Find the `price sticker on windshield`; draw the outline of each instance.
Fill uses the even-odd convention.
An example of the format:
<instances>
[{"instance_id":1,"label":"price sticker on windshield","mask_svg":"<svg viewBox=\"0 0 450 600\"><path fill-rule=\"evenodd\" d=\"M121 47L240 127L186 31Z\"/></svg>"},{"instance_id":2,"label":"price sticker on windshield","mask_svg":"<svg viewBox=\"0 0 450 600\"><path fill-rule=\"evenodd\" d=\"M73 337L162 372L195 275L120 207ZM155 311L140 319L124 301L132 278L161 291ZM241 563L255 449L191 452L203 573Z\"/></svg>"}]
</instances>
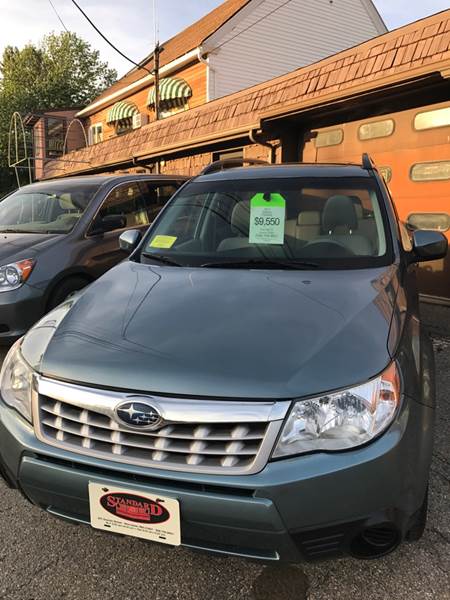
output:
<instances>
[{"instance_id":1,"label":"price sticker on windshield","mask_svg":"<svg viewBox=\"0 0 450 600\"><path fill-rule=\"evenodd\" d=\"M157 235L151 240L150 247L154 248L165 249L169 249L173 246L177 239L177 237L164 235Z\"/></svg>"},{"instance_id":2,"label":"price sticker on windshield","mask_svg":"<svg viewBox=\"0 0 450 600\"><path fill-rule=\"evenodd\" d=\"M278 193L273 193L267 194L261 193L256 195L251 199L250 206L250 222L249 243L254 244L275 244L282 245L284 242L286 209L286 202L283 196Z\"/></svg>"}]
</instances>

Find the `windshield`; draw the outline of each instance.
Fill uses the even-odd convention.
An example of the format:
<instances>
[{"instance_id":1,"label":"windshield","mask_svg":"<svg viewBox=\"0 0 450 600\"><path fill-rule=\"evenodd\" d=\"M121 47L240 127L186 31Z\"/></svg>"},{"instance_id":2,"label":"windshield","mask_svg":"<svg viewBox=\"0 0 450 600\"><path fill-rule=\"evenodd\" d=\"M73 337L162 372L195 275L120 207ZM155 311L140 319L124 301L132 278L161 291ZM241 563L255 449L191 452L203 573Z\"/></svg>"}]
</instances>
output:
<instances>
[{"instance_id":1,"label":"windshield","mask_svg":"<svg viewBox=\"0 0 450 600\"><path fill-rule=\"evenodd\" d=\"M153 261L180 266L280 268L362 268L385 265L391 263L392 247L384 204L376 184L367 178L314 179L292 178L200 182L188 184L170 203L148 234L141 253L142 262Z\"/></svg>"},{"instance_id":2,"label":"windshield","mask_svg":"<svg viewBox=\"0 0 450 600\"><path fill-rule=\"evenodd\" d=\"M67 181L63 183L35 186L31 186L17 191L0 202L0 232L37 233L67 233L71 231L85 211L89 203L98 189L99 185L87 184Z\"/></svg>"}]
</instances>

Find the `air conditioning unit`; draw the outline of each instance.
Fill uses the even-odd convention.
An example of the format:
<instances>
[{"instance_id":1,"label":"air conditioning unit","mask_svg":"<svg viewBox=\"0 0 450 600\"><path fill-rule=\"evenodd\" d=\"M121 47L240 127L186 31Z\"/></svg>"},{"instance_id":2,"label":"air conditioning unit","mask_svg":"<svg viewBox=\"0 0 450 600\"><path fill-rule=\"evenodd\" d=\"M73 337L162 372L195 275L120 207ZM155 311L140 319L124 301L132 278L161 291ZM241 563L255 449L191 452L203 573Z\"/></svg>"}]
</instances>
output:
<instances>
[{"instance_id":1,"label":"air conditioning unit","mask_svg":"<svg viewBox=\"0 0 450 600\"><path fill-rule=\"evenodd\" d=\"M148 122L148 115L140 113L133 115L132 124L132 128L134 129L138 129L147 124Z\"/></svg>"}]
</instances>

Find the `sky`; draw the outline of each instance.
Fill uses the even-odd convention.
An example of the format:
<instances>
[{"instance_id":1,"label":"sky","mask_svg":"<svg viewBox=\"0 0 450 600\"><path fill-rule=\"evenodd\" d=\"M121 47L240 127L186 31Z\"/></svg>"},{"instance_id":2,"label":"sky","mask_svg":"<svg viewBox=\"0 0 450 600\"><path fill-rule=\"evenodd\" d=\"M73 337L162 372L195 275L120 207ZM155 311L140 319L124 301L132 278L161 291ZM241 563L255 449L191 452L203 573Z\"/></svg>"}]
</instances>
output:
<instances>
[{"instance_id":1,"label":"sky","mask_svg":"<svg viewBox=\"0 0 450 600\"><path fill-rule=\"evenodd\" d=\"M137 62L149 54L154 46L153 0L76 0L102 31L125 54ZM62 31L62 26L51 6L50 0L0 0L0 54L6 45L14 45L21 47L29 42L37 43L46 33ZM159 37L161 41L166 40L197 20L220 4L223 0L156 0L159 24ZM70 0L52 0L54 5L66 27L84 38L100 51L102 59L109 62L122 75L132 67L104 42L85 20ZM376 5L390 30L407 23L450 7L450 0L375 0Z\"/></svg>"}]
</instances>

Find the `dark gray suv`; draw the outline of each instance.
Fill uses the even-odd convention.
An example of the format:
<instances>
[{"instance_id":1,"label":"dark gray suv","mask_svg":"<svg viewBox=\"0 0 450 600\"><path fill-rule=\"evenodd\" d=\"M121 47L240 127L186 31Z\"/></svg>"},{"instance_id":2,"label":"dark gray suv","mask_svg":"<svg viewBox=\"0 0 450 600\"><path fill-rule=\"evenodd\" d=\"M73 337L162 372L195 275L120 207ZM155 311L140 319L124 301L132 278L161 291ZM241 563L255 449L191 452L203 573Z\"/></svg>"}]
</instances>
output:
<instances>
[{"instance_id":1,"label":"dark gray suv","mask_svg":"<svg viewBox=\"0 0 450 600\"><path fill-rule=\"evenodd\" d=\"M139 243L141 231L123 233L120 243L132 256L42 319L7 355L1 375L0 426L0 463L4 478L34 503L55 516L104 530L170 544L259 559L298 561L349 555L361 558L379 557L393 550L403 540L418 540L425 525L435 409L433 350L420 322L415 264L442 257L448 249L443 235L417 230L411 238L398 219L382 178L366 156L363 165L285 165L232 169L199 176L177 192Z\"/></svg>"},{"instance_id":2,"label":"dark gray suv","mask_svg":"<svg viewBox=\"0 0 450 600\"><path fill-rule=\"evenodd\" d=\"M70 178L33 184L20 189L0 201L0 341L9 341L20 336L47 311L57 305L71 293L82 288L100 276L127 256L120 250L118 241L120 234L131 228L144 231L172 195L186 179L185 177L138 175L134 174Z\"/></svg>"}]
</instances>

